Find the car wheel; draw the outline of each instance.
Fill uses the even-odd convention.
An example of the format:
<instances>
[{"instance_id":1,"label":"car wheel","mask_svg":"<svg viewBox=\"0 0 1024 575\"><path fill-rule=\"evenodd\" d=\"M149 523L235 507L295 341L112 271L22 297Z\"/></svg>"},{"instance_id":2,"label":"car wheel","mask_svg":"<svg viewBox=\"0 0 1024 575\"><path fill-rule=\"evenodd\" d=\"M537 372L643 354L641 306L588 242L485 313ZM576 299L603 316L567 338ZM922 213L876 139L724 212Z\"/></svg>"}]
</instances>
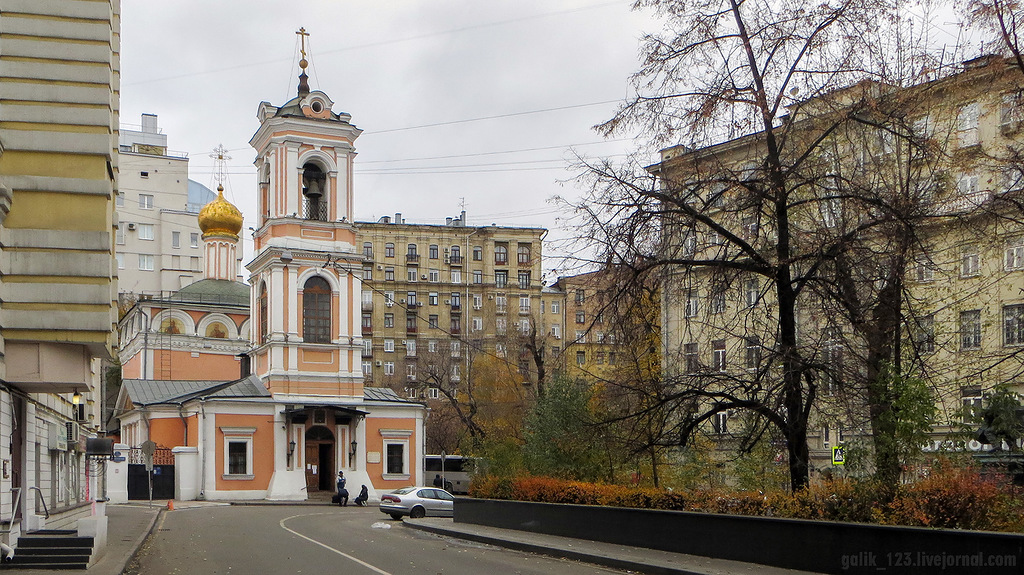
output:
<instances>
[{"instance_id":1,"label":"car wheel","mask_svg":"<svg viewBox=\"0 0 1024 575\"><path fill-rule=\"evenodd\" d=\"M410 513L410 518L417 519L425 517L426 513L424 507L417 506L412 509Z\"/></svg>"},{"instance_id":2,"label":"car wheel","mask_svg":"<svg viewBox=\"0 0 1024 575\"><path fill-rule=\"evenodd\" d=\"M401 520L403 516L402 514L398 513L391 513L390 516L395 520Z\"/></svg>"}]
</instances>

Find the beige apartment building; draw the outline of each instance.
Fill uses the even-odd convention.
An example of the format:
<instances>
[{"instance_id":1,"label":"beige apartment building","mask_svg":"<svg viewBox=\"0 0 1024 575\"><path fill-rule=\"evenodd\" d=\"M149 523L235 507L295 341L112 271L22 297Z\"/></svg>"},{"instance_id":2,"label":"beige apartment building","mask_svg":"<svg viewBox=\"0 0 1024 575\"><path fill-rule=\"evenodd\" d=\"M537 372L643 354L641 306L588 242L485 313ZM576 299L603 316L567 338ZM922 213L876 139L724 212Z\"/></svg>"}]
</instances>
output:
<instances>
[{"instance_id":1,"label":"beige apartment building","mask_svg":"<svg viewBox=\"0 0 1024 575\"><path fill-rule=\"evenodd\" d=\"M362 371L367 384L390 387L405 397L421 397L427 401L440 399L439 385L458 386L478 358L488 357L522 364L524 380L529 381L529 363L523 365L510 347L511 336L531 333L544 306L541 259L545 229L490 226L467 226L464 212L457 218L448 218L444 225L409 224L398 214L384 217L376 222L356 222L357 244L362 249Z\"/></svg>"},{"instance_id":2,"label":"beige apartment building","mask_svg":"<svg viewBox=\"0 0 1024 575\"><path fill-rule=\"evenodd\" d=\"M820 133L822 125L868 101L878 110L897 110L882 130L865 127L834 132L808 162L817 162L822 181L861 182L879 198L899 192L920 224L907 249L903 283L902 337L898 341L904 372L924 380L933 392L940 416L924 450L985 451L978 441L949 441L949 432L971 427L988 391L1000 383L1017 386L1024 369L1020 356L1024 345L1024 214L1021 210L1024 97L1024 73L997 56L966 61L957 71L907 89L865 82L815 102L806 102L787 134L791 139ZM736 236L732 239L692 219L672 222L666 237L675 257L696 262L727 261L732 266L679 265L663 284L662 312L664 368L672 377L727 382L778 380L777 366L765 365L775 334L775 292L764 278L744 271L743 265L751 256L736 247L742 241L770 256L778 234L739 183L757 180L764 156L764 139L756 134L697 150L679 146L662 150L660 162L651 168L666 189L686 190L698 212L720 223ZM867 440L870 427L863 404L842 391L847 382L861 375L864 335L856 333L839 308L809 293L798 299L797 336L802 356L826 374L819 380L809 436L812 470L831 467L831 446L857 438ZM829 245L879 213L863 211L845 194L808 192L791 200L795 253L811 262L818 246ZM744 425L741 411L717 412L706 428L724 444ZM869 235L863 245L881 261L888 257L895 238ZM725 165L738 182L730 187L708 173L722 174ZM869 280L858 292L863 298L877 297Z\"/></svg>"}]
</instances>

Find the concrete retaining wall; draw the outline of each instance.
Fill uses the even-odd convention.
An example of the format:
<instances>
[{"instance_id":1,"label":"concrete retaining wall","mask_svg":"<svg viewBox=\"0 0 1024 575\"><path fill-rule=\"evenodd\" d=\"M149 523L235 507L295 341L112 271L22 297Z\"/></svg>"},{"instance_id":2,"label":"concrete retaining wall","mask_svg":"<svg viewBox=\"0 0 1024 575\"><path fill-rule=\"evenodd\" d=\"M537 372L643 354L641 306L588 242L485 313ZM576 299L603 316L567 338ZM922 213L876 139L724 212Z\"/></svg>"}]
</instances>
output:
<instances>
[{"instance_id":1,"label":"concrete retaining wall","mask_svg":"<svg viewBox=\"0 0 1024 575\"><path fill-rule=\"evenodd\" d=\"M606 507L458 498L454 508L454 522L468 523L676 552L823 573L875 573L922 574L939 572L998 575L1024 572L1024 535L1015 534L887 526L863 524Z\"/></svg>"}]
</instances>

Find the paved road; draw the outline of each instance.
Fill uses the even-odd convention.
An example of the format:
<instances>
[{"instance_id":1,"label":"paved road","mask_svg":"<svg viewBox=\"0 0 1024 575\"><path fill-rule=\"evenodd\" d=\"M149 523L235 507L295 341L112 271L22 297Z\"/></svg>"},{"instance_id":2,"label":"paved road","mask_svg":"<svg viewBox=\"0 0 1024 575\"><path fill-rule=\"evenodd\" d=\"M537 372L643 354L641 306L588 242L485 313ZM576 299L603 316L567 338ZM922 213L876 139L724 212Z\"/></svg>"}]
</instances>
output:
<instances>
[{"instance_id":1,"label":"paved road","mask_svg":"<svg viewBox=\"0 0 1024 575\"><path fill-rule=\"evenodd\" d=\"M394 575L417 574L474 575L494 573L505 575L549 575L617 574L621 572L591 565L539 556L441 537L406 528L374 509L275 505L205 507L167 512L127 573L132 575L213 574L308 574L343 573L347 575Z\"/></svg>"}]
</instances>

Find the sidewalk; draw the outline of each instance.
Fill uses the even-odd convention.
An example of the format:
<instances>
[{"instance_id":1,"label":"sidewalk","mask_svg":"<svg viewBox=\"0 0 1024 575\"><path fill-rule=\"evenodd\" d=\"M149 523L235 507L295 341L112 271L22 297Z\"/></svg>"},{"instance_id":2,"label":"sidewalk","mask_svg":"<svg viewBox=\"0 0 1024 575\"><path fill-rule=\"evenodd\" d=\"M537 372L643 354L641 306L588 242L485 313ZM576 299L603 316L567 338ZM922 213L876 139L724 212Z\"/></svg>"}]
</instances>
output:
<instances>
[{"instance_id":1,"label":"sidewalk","mask_svg":"<svg viewBox=\"0 0 1024 575\"><path fill-rule=\"evenodd\" d=\"M811 575L807 572L725 560L569 538L455 522L451 519L433 518L402 521L406 527L450 537L498 546L516 550L591 563L613 568L655 575L738 575L742 574L775 575Z\"/></svg>"}]
</instances>

